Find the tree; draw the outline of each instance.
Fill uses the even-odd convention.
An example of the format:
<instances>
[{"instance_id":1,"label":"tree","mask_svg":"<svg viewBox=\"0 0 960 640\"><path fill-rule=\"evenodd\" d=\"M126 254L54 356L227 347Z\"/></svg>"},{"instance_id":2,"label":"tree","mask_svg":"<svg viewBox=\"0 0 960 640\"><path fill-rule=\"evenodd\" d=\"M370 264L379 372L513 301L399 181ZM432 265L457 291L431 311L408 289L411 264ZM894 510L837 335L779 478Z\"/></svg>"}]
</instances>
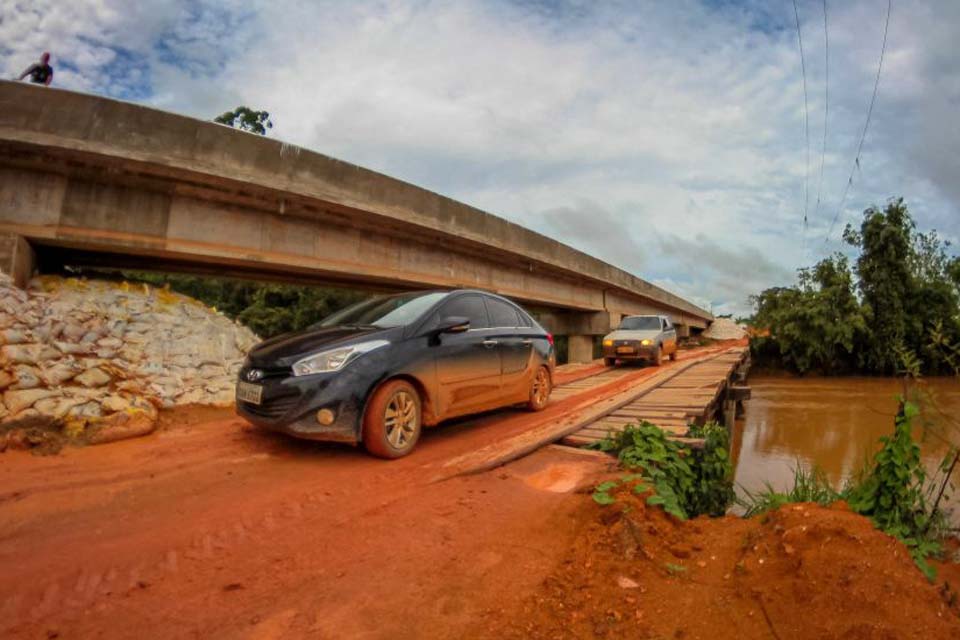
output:
<instances>
[{"instance_id":1,"label":"tree","mask_svg":"<svg viewBox=\"0 0 960 640\"><path fill-rule=\"evenodd\" d=\"M898 365L897 349L905 346L908 325L907 317L910 292L913 287L913 276L911 265L916 263L912 240L915 225L901 198L891 201L883 211L874 206L866 210L859 231L855 231L849 224L844 232L844 241L861 250L856 265L860 291L863 297L864 309L871 335L862 356L865 368L872 372L890 374L896 372Z\"/></svg>"},{"instance_id":2,"label":"tree","mask_svg":"<svg viewBox=\"0 0 960 640\"><path fill-rule=\"evenodd\" d=\"M268 128L272 128L273 124L267 111L256 111L244 106L238 106L235 110L226 112L214 118L214 121L223 124L261 135L265 135Z\"/></svg>"},{"instance_id":3,"label":"tree","mask_svg":"<svg viewBox=\"0 0 960 640\"><path fill-rule=\"evenodd\" d=\"M938 324L949 340L958 337L958 297L957 260L949 258L946 253L949 243L942 242L936 232L919 233L901 197L890 201L883 210L873 207L866 210L859 231L855 231L848 225L843 237L849 244L861 250L855 267L871 336L862 354L864 370L872 373L889 374L897 370L899 361L898 350L906 349L923 357L927 371L939 371L944 364L940 353L929 349L930 333Z\"/></svg>"},{"instance_id":4,"label":"tree","mask_svg":"<svg viewBox=\"0 0 960 640\"><path fill-rule=\"evenodd\" d=\"M757 356L779 358L784 365L801 373L817 370L827 373L835 373L853 369L856 365L854 354L865 333L866 327L860 306L855 294L852 275L846 257L840 254L823 260L813 267L799 270L798 286L771 288L752 298L755 309L754 326L761 330L751 343Z\"/></svg>"}]
</instances>

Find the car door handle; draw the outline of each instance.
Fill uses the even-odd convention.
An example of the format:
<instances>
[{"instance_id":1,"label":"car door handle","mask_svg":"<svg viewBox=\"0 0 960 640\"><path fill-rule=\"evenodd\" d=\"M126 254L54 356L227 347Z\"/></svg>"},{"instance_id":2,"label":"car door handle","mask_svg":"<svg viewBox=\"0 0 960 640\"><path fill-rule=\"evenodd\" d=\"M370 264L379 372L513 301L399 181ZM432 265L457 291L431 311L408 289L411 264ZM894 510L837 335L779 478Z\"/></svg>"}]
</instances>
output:
<instances>
[{"instance_id":1,"label":"car door handle","mask_svg":"<svg viewBox=\"0 0 960 640\"><path fill-rule=\"evenodd\" d=\"M499 344L500 343L496 340L492 340L488 339L489 340L485 340L481 343L486 347L491 348Z\"/></svg>"},{"instance_id":2,"label":"car door handle","mask_svg":"<svg viewBox=\"0 0 960 640\"><path fill-rule=\"evenodd\" d=\"M524 339L522 342L523 345L531 345L533 342L533 340L531 339Z\"/></svg>"}]
</instances>

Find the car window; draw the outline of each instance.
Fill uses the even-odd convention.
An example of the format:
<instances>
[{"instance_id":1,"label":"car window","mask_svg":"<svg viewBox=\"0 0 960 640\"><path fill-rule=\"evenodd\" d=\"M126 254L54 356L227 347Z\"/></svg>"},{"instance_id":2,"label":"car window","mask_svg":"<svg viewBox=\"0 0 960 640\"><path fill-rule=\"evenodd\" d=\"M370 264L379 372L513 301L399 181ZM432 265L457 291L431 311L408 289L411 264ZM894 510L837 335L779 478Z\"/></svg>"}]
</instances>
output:
<instances>
[{"instance_id":1,"label":"car window","mask_svg":"<svg viewBox=\"0 0 960 640\"><path fill-rule=\"evenodd\" d=\"M517 311L513 306L495 298L487 297L485 299L490 319L490 327L515 327L520 326Z\"/></svg>"},{"instance_id":2,"label":"car window","mask_svg":"<svg viewBox=\"0 0 960 640\"><path fill-rule=\"evenodd\" d=\"M526 327L530 328L534 326L533 321L526 313L522 311L518 311L519 323L521 323L517 326Z\"/></svg>"},{"instance_id":3,"label":"car window","mask_svg":"<svg viewBox=\"0 0 960 640\"><path fill-rule=\"evenodd\" d=\"M661 327L661 322L659 318L655 316L636 316L623 319L619 328L625 330L659 330Z\"/></svg>"},{"instance_id":4,"label":"car window","mask_svg":"<svg viewBox=\"0 0 960 640\"><path fill-rule=\"evenodd\" d=\"M438 310L436 317L436 322L446 317L457 316L467 317L470 321L470 329L479 329L488 328L490 325L482 297L478 295L463 295L455 298L447 302Z\"/></svg>"}]
</instances>

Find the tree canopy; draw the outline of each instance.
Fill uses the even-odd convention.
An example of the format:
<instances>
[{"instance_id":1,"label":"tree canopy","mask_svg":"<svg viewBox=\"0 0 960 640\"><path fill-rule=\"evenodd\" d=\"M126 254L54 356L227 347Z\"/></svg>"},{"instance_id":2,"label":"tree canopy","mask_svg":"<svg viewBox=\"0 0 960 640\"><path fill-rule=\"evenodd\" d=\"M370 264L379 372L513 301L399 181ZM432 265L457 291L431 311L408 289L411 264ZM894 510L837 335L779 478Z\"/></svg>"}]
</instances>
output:
<instances>
[{"instance_id":1,"label":"tree canopy","mask_svg":"<svg viewBox=\"0 0 960 640\"><path fill-rule=\"evenodd\" d=\"M253 110L246 106L239 106L235 109L224 113L214 119L214 121L223 124L261 135L265 135L268 128L272 128L273 124L267 111L259 111Z\"/></svg>"},{"instance_id":2,"label":"tree canopy","mask_svg":"<svg viewBox=\"0 0 960 640\"><path fill-rule=\"evenodd\" d=\"M853 372L890 375L896 372L906 351L920 357L928 371L939 372L944 364L941 350L935 348L933 337L955 343L960 337L960 259L948 256L949 243L942 240L935 231L920 233L901 198L890 201L885 208L871 207L865 211L859 229L848 224L843 238L857 253L852 269L847 257L839 253L822 260L813 267L799 270L797 285L767 289L751 299L755 309L754 326L760 330L751 344L757 357L778 359L785 367L799 372L818 371L826 373Z\"/></svg>"}]
</instances>

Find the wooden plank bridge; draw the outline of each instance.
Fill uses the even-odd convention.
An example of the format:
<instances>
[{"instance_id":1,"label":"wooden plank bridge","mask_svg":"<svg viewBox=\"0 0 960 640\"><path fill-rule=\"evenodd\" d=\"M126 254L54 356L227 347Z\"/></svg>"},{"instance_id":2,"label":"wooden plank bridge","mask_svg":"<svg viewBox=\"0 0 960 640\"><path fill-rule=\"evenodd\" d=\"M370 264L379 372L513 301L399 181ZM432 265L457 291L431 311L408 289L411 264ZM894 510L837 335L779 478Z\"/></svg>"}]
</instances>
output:
<instances>
[{"instance_id":1,"label":"wooden plank bridge","mask_svg":"<svg viewBox=\"0 0 960 640\"><path fill-rule=\"evenodd\" d=\"M695 445L699 444L698 440L686 437L690 425L703 423L718 417L731 428L735 414L737 403L749 397L749 388L738 384L745 378L749 363L749 348L738 347L710 357L672 368L638 390L637 394L611 409L577 431L563 438L562 443L573 446L582 446L601 440L612 433L622 431L626 426L647 421L656 425L668 433L668 437Z\"/></svg>"},{"instance_id":2,"label":"wooden plank bridge","mask_svg":"<svg viewBox=\"0 0 960 640\"><path fill-rule=\"evenodd\" d=\"M579 447L602 439L612 431L622 430L627 424L638 424L645 419L664 428L671 439L687 442L692 446L702 446L702 440L687 438L688 424L703 423L723 413L726 425L732 427L738 401L748 398L749 388L735 383L744 381L749 364L749 348L738 346L706 354L689 354L688 358L656 371L600 400L575 408L505 440L496 442L443 462L432 480L436 482L456 476L489 470L552 443L561 442L566 445ZM583 391L598 384L617 384L618 380L629 380L629 370L619 368L584 379L582 383L564 383L559 386ZM550 399L558 400L556 392Z\"/></svg>"}]
</instances>

